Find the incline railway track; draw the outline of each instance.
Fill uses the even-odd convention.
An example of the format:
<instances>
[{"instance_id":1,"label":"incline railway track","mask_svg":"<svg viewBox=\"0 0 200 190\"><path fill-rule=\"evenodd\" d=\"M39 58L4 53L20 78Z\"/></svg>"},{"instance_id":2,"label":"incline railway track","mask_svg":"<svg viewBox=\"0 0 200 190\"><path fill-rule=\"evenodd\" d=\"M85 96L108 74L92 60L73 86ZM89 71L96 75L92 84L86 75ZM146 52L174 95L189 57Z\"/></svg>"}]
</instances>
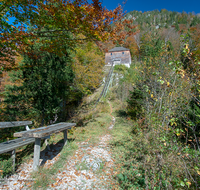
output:
<instances>
[{"instance_id":1,"label":"incline railway track","mask_svg":"<svg viewBox=\"0 0 200 190\"><path fill-rule=\"evenodd\" d=\"M105 97L108 91L111 81L114 68L114 63L113 61L109 71L108 75L106 79L106 81L104 85L103 89L98 99L97 100L93 109L95 109L98 103L102 97Z\"/></svg>"}]
</instances>

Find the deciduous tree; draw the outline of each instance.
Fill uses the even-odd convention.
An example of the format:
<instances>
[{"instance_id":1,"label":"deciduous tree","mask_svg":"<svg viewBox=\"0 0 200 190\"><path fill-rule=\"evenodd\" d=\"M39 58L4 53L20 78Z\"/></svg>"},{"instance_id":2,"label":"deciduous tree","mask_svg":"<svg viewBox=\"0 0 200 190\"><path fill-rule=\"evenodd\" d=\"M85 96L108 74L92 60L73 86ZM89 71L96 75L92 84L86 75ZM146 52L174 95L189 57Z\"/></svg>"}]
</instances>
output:
<instances>
[{"instance_id":1,"label":"deciduous tree","mask_svg":"<svg viewBox=\"0 0 200 190\"><path fill-rule=\"evenodd\" d=\"M12 57L15 53L15 51L19 52L23 52L26 47L31 44L30 38L42 38L41 43L52 43L44 51L50 50L54 47L54 52L59 54L64 51L59 49L59 44L67 43L71 45L79 40L106 40L110 36L115 38L117 31L110 26L111 23L117 21L122 15L122 10L120 5L115 9L111 11L102 6L101 2L98 0L93 0L90 2L82 0L50 0L46 1L40 0L26 0L28 1L20 0L16 1L10 0L6 0L0 2L0 6L1 36L0 34L1 41L0 58L2 68L11 68L14 61ZM18 29L8 22L9 17L13 17L17 20L13 23L19 25ZM69 39L65 34L66 31L74 37ZM79 33L84 35L83 39L76 38ZM48 41L49 37L54 37L54 41ZM30 30L25 29L24 26L29 27L30 25ZM11 66L7 66L9 62Z\"/></svg>"},{"instance_id":2,"label":"deciduous tree","mask_svg":"<svg viewBox=\"0 0 200 190\"><path fill-rule=\"evenodd\" d=\"M98 88L101 83L103 75L103 66L105 65L103 53L99 50L98 46L93 42L88 42L78 46L75 50L76 50L76 55L75 60L73 64L73 68L75 75L75 80L76 86L83 94L87 94L92 92L93 91L97 88Z\"/></svg>"}]
</instances>

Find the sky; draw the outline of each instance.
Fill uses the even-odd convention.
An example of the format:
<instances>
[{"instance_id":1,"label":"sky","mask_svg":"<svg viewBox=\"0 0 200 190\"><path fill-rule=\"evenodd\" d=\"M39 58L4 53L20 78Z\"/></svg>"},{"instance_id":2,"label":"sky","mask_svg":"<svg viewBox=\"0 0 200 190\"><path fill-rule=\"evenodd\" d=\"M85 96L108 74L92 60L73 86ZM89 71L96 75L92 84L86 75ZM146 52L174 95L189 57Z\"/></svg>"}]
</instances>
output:
<instances>
[{"instance_id":1,"label":"sky","mask_svg":"<svg viewBox=\"0 0 200 190\"><path fill-rule=\"evenodd\" d=\"M124 12L126 11L127 13L134 10L145 12L148 11L156 10L156 9L160 11L162 9L166 9L169 11L183 12L184 11L188 13L192 13L193 12L196 14L200 13L200 0L137 0L139 1L133 0L100 0L107 9L112 10L116 8L119 4L123 6L123 8ZM12 22L14 21L14 18L10 18L9 21ZM123 2L125 1L127 2L123 5Z\"/></svg>"},{"instance_id":2,"label":"sky","mask_svg":"<svg viewBox=\"0 0 200 190\"><path fill-rule=\"evenodd\" d=\"M200 13L200 0L137 0L139 1L133 0L127 0L127 1L124 7L124 11L127 11L127 13L134 10L145 12L148 11L156 10L156 9L160 11L161 9L165 9L169 11L183 12L184 11L188 13L190 12L192 13L193 12L196 14ZM103 4L104 7L105 5L107 9L112 10L118 6L120 4L121 6L124 0L102 0Z\"/></svg>"}]
</instances>

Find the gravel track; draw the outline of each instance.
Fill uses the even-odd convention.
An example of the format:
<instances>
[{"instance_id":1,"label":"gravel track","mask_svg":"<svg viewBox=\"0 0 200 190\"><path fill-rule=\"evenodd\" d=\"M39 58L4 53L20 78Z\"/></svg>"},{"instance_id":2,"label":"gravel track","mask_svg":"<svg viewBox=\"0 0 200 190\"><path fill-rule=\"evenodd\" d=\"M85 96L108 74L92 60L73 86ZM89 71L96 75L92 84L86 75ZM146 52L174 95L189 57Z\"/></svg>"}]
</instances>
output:
<instances>
[{"instance_id":1,"label":"gravel track","mask_svg":"<svg viewBox=\"0 0 200 190\"><path fill-rule=\"evenodd\" d=\"M110 134L106 134L106 135L99 137L99 143L95 145L91 145L86 142L78 143L79 148L78 149L67 163L63 166L63 170L58 173L56 177L55 182L49 185L48 190L55 189L79 190L96 189L106 190L111 189L115 189L113 179L114 171L113 173L114 160L112 157L109 146L109 142L112 138ZM0 183L0 189L15 190L21 190L31 189L31 184L33 183L33 179L30 178L30 173L32 170L33 160L31 160L27 163L23 163L17 170L16 173L5 180L5 183ZM48 168L52 166L58 159L62 148L62 144L57 144L53 149L47 152L43 151L41 154L40 165ZM112 108L110 102L108 102L110 106L111 110L110 114L112 118L112 122L108 129L113 129L115 123L115 119L111 114L112 112Z\"/></svg>"}]
</instances>

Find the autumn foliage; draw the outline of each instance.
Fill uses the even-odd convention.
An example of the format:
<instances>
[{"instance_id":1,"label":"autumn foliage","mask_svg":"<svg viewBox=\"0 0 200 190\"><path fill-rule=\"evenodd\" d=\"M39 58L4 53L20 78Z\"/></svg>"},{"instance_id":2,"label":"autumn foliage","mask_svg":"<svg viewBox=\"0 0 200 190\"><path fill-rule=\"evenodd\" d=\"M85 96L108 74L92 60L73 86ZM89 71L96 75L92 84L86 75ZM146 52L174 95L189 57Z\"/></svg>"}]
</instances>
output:
<instances>
[{"instance_id":1,"label":"autumn foliage","mask_svg":"<svg viewBox=\"0 0 200 190\"><path fill-rule=\"evenodd\" d=\"M92 42L88 42L80 45L76 48L76 55L75 60L72 66L75 74L75 77L74 81L78 89L84 94L88 94L92 92L99 87L102 81L103 75L103 66L105 65L104 60L104 56L102 52L101 52L96 44Z\"/></svg>"},{"instance_id":2,"label":"autumn foliage","mask_svg":"<svg viewBox=\"0 0 200 190\"><path fill-rule=\"evenodd\" d=\"M80 0L71 1L53 0L47 1L37 0L25 1L21 0L17 1L6 0L0 3L1 7L0 12L2 16L1 17L2 29L0 39L1 37L1 47L0 51L3 54L0 56L1 68L10 69L14 61L12 57L16 52L22 52L26 51L26 47L31 44L31 39L43 38L42 39L44 43L49 42L49 46L44 50L50 50L55 47L55 52L60 53L62 52L57 45L67 43L72 45L80 40L107 40L110 36L115 37L117 30L113 29L110 24L118 20L122 17L122 10L120 6L111 11L102 6L100 0L94 0L90 3L86 1ZM15 21L14 23L19 25L19 27L15 27L7 21L11 17L15 17ZM84 37L80 39L76 36L82 33ZM66 35L66 32L73 37L69 39ZM26 28L30 28L27 31L24 27L26 23ZM53 37L53 42L48 40Z\"/></svg>"}]
</instances>

